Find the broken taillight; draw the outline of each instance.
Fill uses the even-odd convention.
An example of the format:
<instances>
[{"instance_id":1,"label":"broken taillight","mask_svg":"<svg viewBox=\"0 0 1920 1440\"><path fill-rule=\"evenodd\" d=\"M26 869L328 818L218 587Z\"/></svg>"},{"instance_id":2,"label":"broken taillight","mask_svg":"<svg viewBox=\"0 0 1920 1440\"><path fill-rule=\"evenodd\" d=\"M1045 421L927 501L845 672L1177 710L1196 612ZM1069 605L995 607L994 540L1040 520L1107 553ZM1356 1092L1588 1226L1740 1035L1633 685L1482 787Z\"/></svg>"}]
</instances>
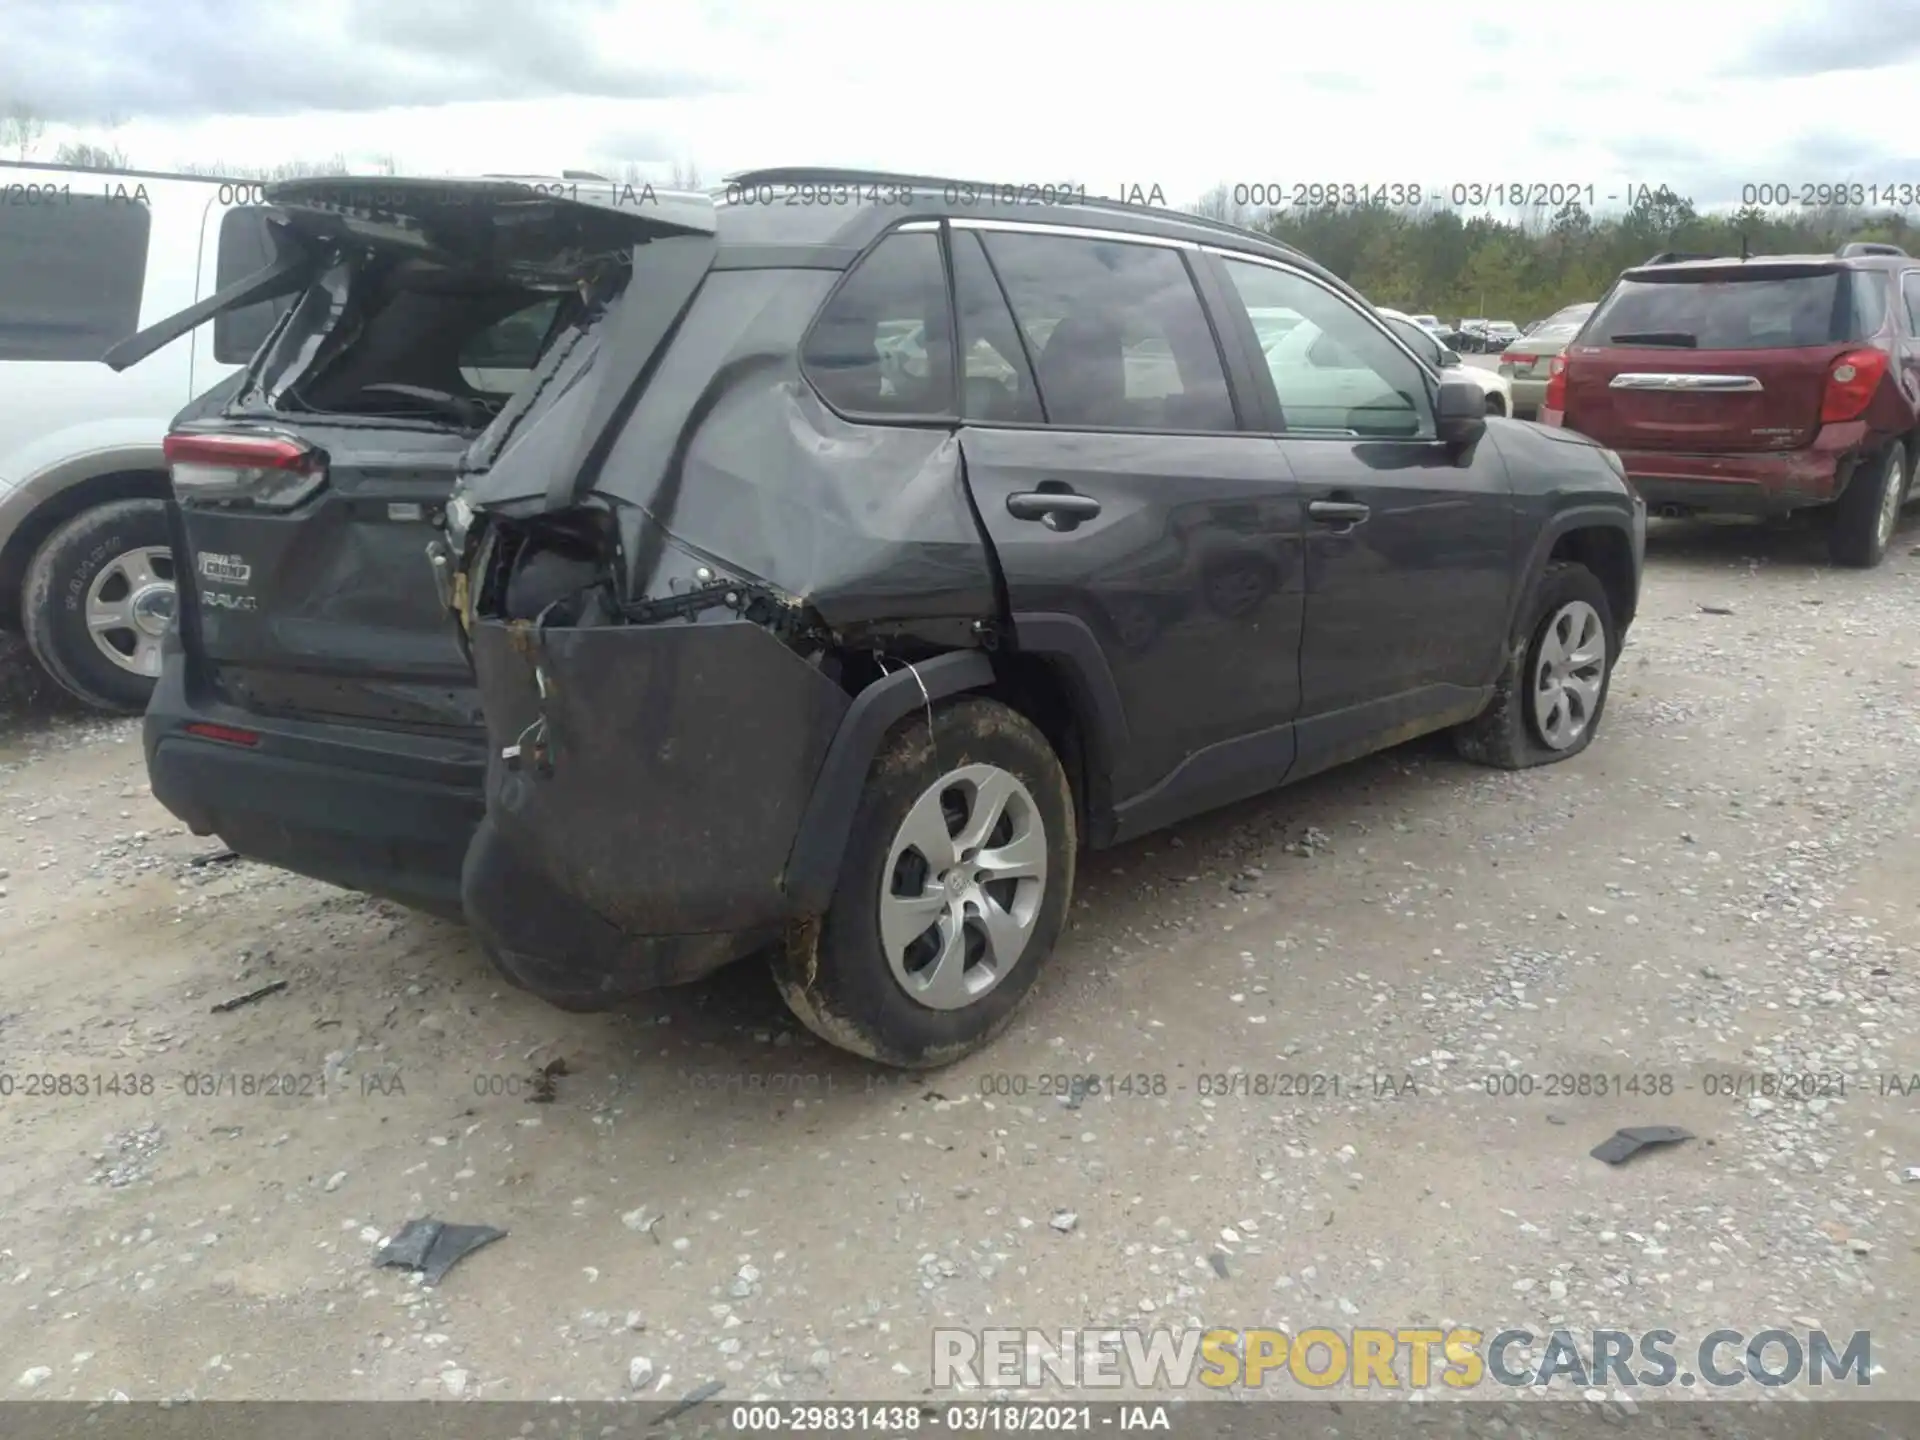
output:
<instances>
[{"instance_id":1,"label":"broken taillight","mask_svg":"<svg viewBox=\"0 0 1920 1440\"><path fill-rule=\"evenodd\" d=\"M1840 423L1857 419L1868 407L1888 369L1888 355L1879 349L1863 348L1846 353L1837 359L1828 372L1821 413L1821 424Z\"/></svg>"},{"instance_id":2,"label":"broken taillight","mask_svg":"<svg viewBox=\"0 0 1920 1440\"><path fill-rule=\"evenodd\" d=\"M207 433L175 433L166 436L162 451L170 468L175 497L184 503L239 505L272 510L288 510L304 501L326 481L325 457L301 439L279 434Z\"/></svg>"}]
</instances>

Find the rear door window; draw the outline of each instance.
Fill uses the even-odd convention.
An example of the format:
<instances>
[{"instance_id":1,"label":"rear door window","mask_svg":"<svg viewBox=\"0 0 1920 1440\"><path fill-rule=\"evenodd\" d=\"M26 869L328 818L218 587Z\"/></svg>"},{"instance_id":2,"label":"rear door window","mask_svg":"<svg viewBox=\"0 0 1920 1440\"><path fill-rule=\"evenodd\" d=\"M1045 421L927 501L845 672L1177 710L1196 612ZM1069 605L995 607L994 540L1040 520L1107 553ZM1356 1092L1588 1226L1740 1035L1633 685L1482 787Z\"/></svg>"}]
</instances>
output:
<instances>
[{"instance_id":1,"label":"rear door window","mask_svg":"<svg viewBox=\"0 0 1920 1440\"><path fill-rule=\"evenodd\" d=\"M989 232L985 247L1035 358L1037 381L1049 424L1076 428L1206 432L1235 431L1238 425L1218 347L1192 279L1178 251L1163 246L1027 233Z\"/></svg>"},{"instance_id":2,"label":"rear door window","mask_svg":"<svg viewBox=\"0 0 1920 1440\"><path fill-rule=\"evenodd\" d=\"M930 231L892 234L860 260L823 308L802 345L802 365L807 377L830 406L844 415L881 418L952 417L956 412L950 307L938 235Z\"/></svg>"},{"instance_id":3,"label":"rear door window","mask_svg":"<svg viewBox=\"0 0 1920 1440\"><path fill-rule=\"evenodd\" d=\"M274 248L267 225L268 208L260 206L236 206L222 215L218 238L215 282L208 294L262 271L274 260ZM248 363L295 297L276 299L221 313L214 319L214 359L221 364L235 365Z\"/></svg>"},{"instance_id":4,"label":"rear door window","mask_svg":"<svg viewBox=\"0 0 1920 1440\"><path fill-rule=\"evenodd\" d=\"M1808 274L1662 280L1623 279L1595 317L1587 339L1596 344L1634 344L1632 337L1659 337L1644 343L1673 344L1706 350L1732 350L1814 347L1854 339L1855 316L1843 296L1837 270Z\"/></svg>"},{"instance_id":5,"label":"rear door window","mask_svg":"<svg viewBox=\"0 0 1920 1440\"><path fill-rule=\"evenodd\" d=\"M150 235L150 213L146 205L115 198L51 196L48 203L7 206L0 227L0 361L97 362L110 347L138 331Z\"/></svg>"}]
</instances>

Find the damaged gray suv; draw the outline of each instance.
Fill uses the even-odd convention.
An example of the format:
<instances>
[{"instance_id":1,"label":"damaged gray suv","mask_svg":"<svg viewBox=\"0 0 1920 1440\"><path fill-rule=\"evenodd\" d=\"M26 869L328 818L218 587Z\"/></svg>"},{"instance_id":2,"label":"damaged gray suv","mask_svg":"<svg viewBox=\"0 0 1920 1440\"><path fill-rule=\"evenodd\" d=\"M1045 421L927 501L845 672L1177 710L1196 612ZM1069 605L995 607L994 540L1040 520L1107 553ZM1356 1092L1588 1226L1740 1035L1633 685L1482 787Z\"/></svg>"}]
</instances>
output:
<instances>
[{"instance_id":1,"label":"damaged gray suv","mask_svg":"<svg viewBox=\"0 0 1920 1440\"><path fill-rule=\"evenodd\" d=\"M722 197L646 204L589 193L511 197L476 182L397 182L389 196L333 201L291 185L268 196L290 213L283 284L309 287L232 398L182 418L174 442L181 545L195 557L146 736L156 795L244 853L444 910L450 891L492 960L518 984L567 1009L600 1009L764 951L795 1014L830 1042L897 1066L938 1066L982 1044L1009 1020L1061 934L1079 856L1430 731L1451 728L1463 754L1509 768L1569 758L1592 741L1639 590L1646 518L1612 453L1576 435L1486 416L1480 389L1427 369L1355 291L1297 252L1254 233L1175 213L938 178L777 170L736 177ZM490 382L466 353L507 317L538 316L518 377ZM1323 332L1301 359L1268 358L1250 317L1284 308Z\"/></svg>"},{"instance_id":2,"label":"damaged gray suv","mask_svg":"<svg viewBox=\"0 0 1920 1440\"><path fill-rule=\"evenodd\" d=\"M442 564L471 654L490 738L486 814L465 861L465 911L499 965L563 1006L598 1007L768 949L782 994L805 1024L835 1044L898 1066L936 1066L981 1045L1012 1016L1060 936L1081 850L1123 840L1425 732L1452 726L1465 755L1510 768L1569 758L1591 742L1637 598L1646 520L1613 455L1566 433L1486 417L1480 388L1428 370L1357 293L1295 251L1235 228L1112 204L1030 204L1024 192L917 177L785 170L737 177L709 235L668 236L635 250L631 278L600 324L544 358L523 404L502 415L466 458ZM1282 306L1324 332L1301 369L1271 368L1249 314Z\"/></svg>"}]
</instances>

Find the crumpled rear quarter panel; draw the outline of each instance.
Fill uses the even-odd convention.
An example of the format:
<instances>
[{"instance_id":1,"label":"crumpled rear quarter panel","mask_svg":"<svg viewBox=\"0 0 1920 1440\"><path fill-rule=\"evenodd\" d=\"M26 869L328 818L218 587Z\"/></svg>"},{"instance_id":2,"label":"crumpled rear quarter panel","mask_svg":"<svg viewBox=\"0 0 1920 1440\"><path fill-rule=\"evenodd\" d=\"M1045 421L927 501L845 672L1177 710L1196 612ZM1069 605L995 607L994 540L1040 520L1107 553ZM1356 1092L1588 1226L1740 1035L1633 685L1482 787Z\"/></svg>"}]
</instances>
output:
<instances>
[{"instance_id":1,"label":"crumpled rear quarter panel","mask_svg":"<svg viewBox=\"0 0 1920 1440\"><path fill-rule=\"evenodd\" d=\"M472 630L472 651L489 733L488 812L501 837L564 889L621 930L638 936L740 931L785 917L781 878L812 783L849 700L843 691L762 627L728 616L701 622L534 631L527 625L482 620ZM499 756L545 713L552 771L543 775L530 758L513 770ZM533 654L541 655L550 691L542 704L534 681Z\"/></svg>"}]
</instances>

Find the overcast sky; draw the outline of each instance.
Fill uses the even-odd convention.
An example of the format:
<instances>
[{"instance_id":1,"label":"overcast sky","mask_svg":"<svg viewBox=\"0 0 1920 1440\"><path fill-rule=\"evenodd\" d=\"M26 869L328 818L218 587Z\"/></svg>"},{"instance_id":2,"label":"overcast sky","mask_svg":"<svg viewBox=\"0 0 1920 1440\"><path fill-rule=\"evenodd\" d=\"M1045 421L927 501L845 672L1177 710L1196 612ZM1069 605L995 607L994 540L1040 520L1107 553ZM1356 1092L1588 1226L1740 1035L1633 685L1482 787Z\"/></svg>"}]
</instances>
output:
<instances>
[{"instance_id":1,"label":"overcast sky","mask_svg":"<svg viewBox=\"0 0 1920 1440\"><path fill-rule=\"evenodd\" d=\"M1707 203L1738 198L1743 183L1847 180L1920 184L1920 142L1905 143L1907 97L1920 92L1920 0L1365 0L1291 5L1270 0L962 0L940 5L858 0L103 0L6 0L0 103L28 104L49 122L43 158L65 137L114 143L141 169L218 161L254 165L343 154L357 165L391 153L405 172L549 172L641 162L664 178L678 161L710 181L751 166L817 163L1028 181L1075 180L1100 193L1157 185L1179 204L1222 182L1565 182L1595 186L1601 201L1633 184L1667 185Z\"/></svg>"}]
</instances>

